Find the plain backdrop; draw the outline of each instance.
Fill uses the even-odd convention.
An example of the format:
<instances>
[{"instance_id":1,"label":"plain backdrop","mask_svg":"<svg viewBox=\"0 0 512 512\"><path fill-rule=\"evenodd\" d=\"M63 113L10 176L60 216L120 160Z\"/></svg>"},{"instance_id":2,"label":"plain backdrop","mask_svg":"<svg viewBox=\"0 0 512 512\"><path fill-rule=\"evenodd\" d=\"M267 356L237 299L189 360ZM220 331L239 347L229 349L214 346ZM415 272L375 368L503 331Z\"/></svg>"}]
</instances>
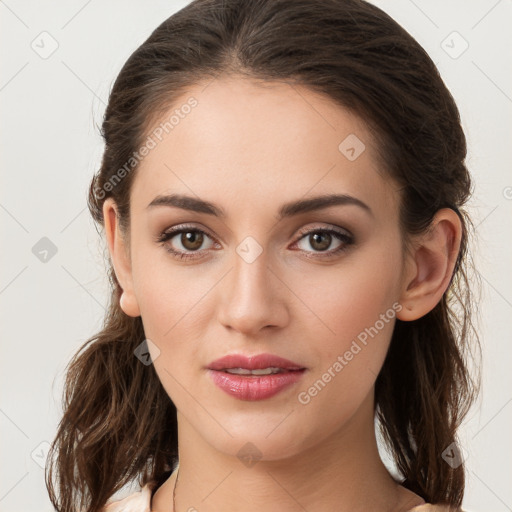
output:
<instances>
[{"instance_id":1,"label":"plain backdrop","mask_svg":"<svg viewBox=\"0 0 512 512\"><path fill-rule=\"evenodd\" d=\"M100 328L108 293L101 242L86 207L86 191L93 173L99 166L103 146L98 132L110 88L125 60L163 20L186 5L187 1L81 0L55 1L1 0L0 5L1 68L0 81L1 164L0 221L2 240L0 255L1 366L0 425L1 433L0 512L52 510L44 483L42 466L62 412L60 404L64 368L79 346ZM429 53L458 104L469 145L468 165L475 181L475 193L470 205L479 241L473 251L483 283L478 325L483 347L483 387L480 399L471 411L461 431L468 471L464 509L471 512L512 511L511 461L512 385L511 359L512 295L512 214L511 134L512 130L512 2L508 0L380 0L374 2L406 28Z\"/></svg>"}]
</instances>

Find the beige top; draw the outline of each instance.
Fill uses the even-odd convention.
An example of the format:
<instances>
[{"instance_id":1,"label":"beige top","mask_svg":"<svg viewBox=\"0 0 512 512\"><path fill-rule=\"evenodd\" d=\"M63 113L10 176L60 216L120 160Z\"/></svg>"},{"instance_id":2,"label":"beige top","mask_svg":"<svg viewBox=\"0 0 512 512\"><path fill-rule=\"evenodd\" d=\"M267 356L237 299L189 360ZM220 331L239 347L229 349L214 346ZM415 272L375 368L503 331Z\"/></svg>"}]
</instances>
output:
<instances>
[{"instance_id":1,"label":"beige top","mask_svg":"<svg viewBox=\"0 0 512 512\"><path fill-rule=\"evenodd\" d=\"M148 482L140 491L139 490L122 499L111 502L106 505L103 510L105 512L151 512L150 504L151 505L152 488ZM448 512L449 510L447 506L435 505L425 503L409 510L408 512ZM464 512L461 508L458 512Z\"/></svg>"}]
</instances>

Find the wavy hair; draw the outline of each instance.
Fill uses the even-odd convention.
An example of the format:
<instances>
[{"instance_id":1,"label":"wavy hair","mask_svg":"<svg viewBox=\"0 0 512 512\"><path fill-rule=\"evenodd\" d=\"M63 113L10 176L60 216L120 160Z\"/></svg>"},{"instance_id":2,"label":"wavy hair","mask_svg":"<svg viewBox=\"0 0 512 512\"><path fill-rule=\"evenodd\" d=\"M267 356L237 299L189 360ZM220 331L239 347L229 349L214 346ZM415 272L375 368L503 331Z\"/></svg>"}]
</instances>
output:
<instances>
[{"instance_id":1,"label":"wavy hair","mask_svg":"<svg viewBox=\"0 0 512 512\"><path fill-rule=\"evenodd\" d=\"M448 207L458 212L463 228L460 251L449 287L434 309L418 320L407 322L397 320L386 359L375 383L375 413L386 445L406 487L430 502L459 507L463 500L465 477L464 463L454 467L444 461L442 452L457 441L457 430L480 391L480 376L469 371L469 358L481 347L472 320L474 295L470 288L469 270L473 268L468 247L471 223L464 206L471 194L472 184L465 162L466 141L456 103L427 53L406 30L379 8L362 0L194 0L157 27L126 61L111 90L101 129L105 147L100 167L89 185L87 204L100 233L103 226L102 203L109 196L117 203L121 228L129 235L130 189L138 166L130 159L144 141L152 124L192 85L228 74L305 86L358 115L370 129L378 145L382 168L401 185L400 222L404 240L411 234L425 232L439 208ZM162 484L173 471L178 458L176 408L162 386L153 366L141 364L133 352L145 338L141 317L128 317L118 305L122 291L107 255L111 295L101 331L86 341L68 364L63 395L64 412L50 450L45 478L51 501L58 512L99 512L111 496L130 482Z\"/></svg>"}]
</instances>

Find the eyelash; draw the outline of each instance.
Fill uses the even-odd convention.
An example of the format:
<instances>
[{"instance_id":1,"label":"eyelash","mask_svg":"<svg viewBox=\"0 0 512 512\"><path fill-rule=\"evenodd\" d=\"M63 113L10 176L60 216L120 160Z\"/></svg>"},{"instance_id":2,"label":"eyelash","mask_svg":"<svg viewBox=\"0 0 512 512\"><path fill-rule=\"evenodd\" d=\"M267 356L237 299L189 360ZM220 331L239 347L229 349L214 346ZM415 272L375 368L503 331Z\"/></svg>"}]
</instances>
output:
<instances>
[{"instance_id":1,"label":"eyelash","mask_svg":"<svg viewBox=\"0 0 512 512\"><path fill-rule=\"evenodd\" d=\"M195 256L203 251L193 251L190 253L186 253L173 249L166 243L178 234L191 232L203 234L210 238L213 238L206 232L194 226L182 225L163 232L157 237L156 242L163 245L164 249L174 257L180 260L185 260L196 259L201 256ZM328 233L333 235L343 243L336 249L329 251L317 251L318 256L307 256L308 258L317 259L331 258L347 250L349 246L354 243L354 238L350 235L331 228L316 228L318 229L301 230L298 239L293 243L295 244L309 235L320 233ZM303 251L301 252L309 253L309 251Z\"/></svg>"}]
</instances>

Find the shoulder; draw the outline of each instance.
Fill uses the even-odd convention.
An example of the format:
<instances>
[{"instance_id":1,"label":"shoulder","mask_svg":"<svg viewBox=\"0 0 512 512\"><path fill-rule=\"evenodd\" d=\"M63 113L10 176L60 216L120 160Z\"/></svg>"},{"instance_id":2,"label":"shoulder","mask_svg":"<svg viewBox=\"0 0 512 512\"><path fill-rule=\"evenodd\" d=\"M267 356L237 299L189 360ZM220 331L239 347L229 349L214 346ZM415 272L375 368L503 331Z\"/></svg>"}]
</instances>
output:
<instances>
[{"instance_id":1,"label":"shoulder","mask_svg":"<svg viewBox=\"0 0 512 512\"><path fill-rule=\"evenodd\" d=\"M139 491L133 493L123 499L110 502L103 508L102 512L151 512L150 506L151 502L152 487L151 483L148 483ZM454 512L445 505L436 505L425 503L409 510L408 512ZM456 512L464 512L460 507Z\"/></svg>"},{"instance_id":2,"label":"shoulder","mask_svg":"<svg viewBox=\"0 0 512 512\"><path fill-rule=\"evenodd\" d=\"M406 512L466 512L459 508L455 510L453 508L451 509L446 505L437 505L427 503L420 505L413 508Z\"/></svg>"},{"instance_id":3,"label":"shoulder","mask_svg":"<svg viewBox=\"0 0 512 512\"><path fill-rule=\"evenodd\" d=\"M135 492L120 500L108 502L102 510L102 512L150 512L151 498L152 490L153 486L149 482L139 491Z\"/></svg>"}]
</instances>

